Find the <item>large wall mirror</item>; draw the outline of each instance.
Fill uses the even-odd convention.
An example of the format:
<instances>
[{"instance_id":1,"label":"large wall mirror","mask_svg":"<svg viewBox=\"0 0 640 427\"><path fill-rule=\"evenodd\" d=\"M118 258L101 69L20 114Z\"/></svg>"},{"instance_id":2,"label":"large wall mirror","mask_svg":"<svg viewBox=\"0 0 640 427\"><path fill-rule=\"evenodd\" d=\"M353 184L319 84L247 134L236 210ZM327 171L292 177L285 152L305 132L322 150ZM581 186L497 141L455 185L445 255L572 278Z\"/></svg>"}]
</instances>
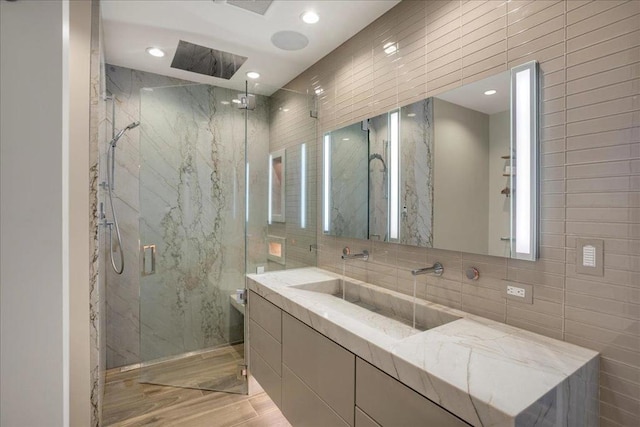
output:
<instances>
[{"instance_id":1,"label":"large wall mirror","mask_svg":"<svg viewBox=\"0 0 640 427\"><path fill-rule=\"evenodd\" d=\"M332 235L385 241L403 244L531 260L537 257L538 163L538 69L535 61L513 69L325 134L323 138L323 233Z\"/></svg>"}]
</instances>

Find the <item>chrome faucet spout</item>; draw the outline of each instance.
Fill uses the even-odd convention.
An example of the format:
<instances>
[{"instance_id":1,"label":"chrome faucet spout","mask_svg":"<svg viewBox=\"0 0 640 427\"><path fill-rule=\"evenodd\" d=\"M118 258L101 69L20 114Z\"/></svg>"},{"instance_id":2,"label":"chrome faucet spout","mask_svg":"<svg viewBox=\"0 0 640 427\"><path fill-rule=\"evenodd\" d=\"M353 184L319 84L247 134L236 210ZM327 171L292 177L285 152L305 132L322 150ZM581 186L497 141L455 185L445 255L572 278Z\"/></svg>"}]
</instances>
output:
<instances>
[{"instance_id":1,"label":"chrome faucet spout","mask_svg":"<svg viewBox=\"0 0 640 427\"><path fill-rule=\"evenodd\" d=\"M442 275L444 271L444 267L443 266L440 262L435 262L433 266L417 269L412 270L411 272L413 276L421 275L425 274L432 273L437 276L441 276Z\"/></svg>"},{"instance_id":2,"label":"chrome faucet spout","mask_svg":"<svg viewBox=\"0 0 640 427\"><path fill-rule=\"evenodd\" d=\"M363 250L362 253L355 254L351 254L351 253L348 247L344 247L343 252L342 259L345 260L356 259L360 259L366 261L367 261L369 256L369 252L367 250Z\"/></svg>"}]
</instances>

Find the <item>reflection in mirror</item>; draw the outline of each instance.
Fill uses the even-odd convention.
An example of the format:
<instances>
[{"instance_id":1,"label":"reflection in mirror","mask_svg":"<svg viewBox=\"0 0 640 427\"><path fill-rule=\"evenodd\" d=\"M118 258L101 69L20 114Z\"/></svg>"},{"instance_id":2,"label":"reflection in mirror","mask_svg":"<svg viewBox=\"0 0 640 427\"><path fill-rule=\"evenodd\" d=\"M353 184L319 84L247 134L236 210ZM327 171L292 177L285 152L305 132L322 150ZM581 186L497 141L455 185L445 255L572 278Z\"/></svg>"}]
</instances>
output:
<instances>
[{"instance_id":1,"label":"reflection in mirror","mask_svg":"<svg viewBox=\"0 0 640 427\"><path fill-rule=\"evenodd\" d=\"M326 233L338 236L348 236L363 239L368 239L367 225L368 221L368 133L365 124L359 122L325 135L324 144L325 163L324 193L323 200L325 217L323 228Z\"/></svg>"},{"instance_id":2,"label":"reflection in mirror","mask_svg":"<svg viewBox=\"0 0 640 427\"><path fill-rule=\"evenodd\" d=\"M537 64L532 62L520 67L461 87L326 134L324 140L324 232L336 236L363 238L457 251L534 260L537 255Z\"/></svg>"},{"instance_id":3,"label":"reflection in mirror","mask_svg":"<svg viewBox=\"0 0 640 427\"><path fill-rule=\"evenodd\" d=\"M434 98L434 247L452 250L501 256L510 256L510 201L501 191L510 187L508 171L510 152L510 124L509 97L510 73L506 72L447 92Z\"/></svg>"},{"instance_id":4,"label":"reflection in mirror","mask_svg":"<svg viewBox=\"0 0 640 427\"><path fill-rule=\"evenodd\" d=\"M268 203L269 209L268 213L269 223L276 222L285 222L285 201L286 197L285 186L285 166L284 151L281 150L276 152L271 153L269 157L269 198Z\"/></svg>"},{"instance_id":5,"label":"reflection in mirror","mask_svg":"<svg viewBox=\"0 0 640 427\"><path fill-rule=\"evenodd\" d=\"M426 99L400 108L401 164L400 168L401 172L400 192L401 196L400 213L400 243L417 246L433 247L433 98Z\"/></svg>"}]
</instances>

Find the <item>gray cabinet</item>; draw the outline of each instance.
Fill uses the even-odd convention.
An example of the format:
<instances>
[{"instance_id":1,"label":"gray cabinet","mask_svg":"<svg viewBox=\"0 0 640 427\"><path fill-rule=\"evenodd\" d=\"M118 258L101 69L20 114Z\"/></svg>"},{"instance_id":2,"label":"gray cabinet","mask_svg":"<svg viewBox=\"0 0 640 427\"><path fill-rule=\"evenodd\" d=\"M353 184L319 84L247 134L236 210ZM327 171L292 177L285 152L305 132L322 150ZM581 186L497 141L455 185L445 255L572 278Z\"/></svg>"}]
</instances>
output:
<instances>
[{"instance_id":1,"label":"gray cabinet","mask_svg":"<svg viewBox=\"0 0 640 427\"><path fill-rule=\"evenodd\" d=\"M431 426L436 427L457 427L468 426L468 424L388 375L358 357L356 364L356 405L374 421L384 427L388 426L399 427Z\"/></svg>"},{"instance_id":2,"label":"gray cabinet","mask_svg":"<svg viewBox=\"0 0 640 427\"><path fill-rule=\"evenodd\" d=\"M439 406L363 360L282 310L251 290L249 296L249 321L250 369L252 374L294 427L302 426L335 427L412 427L417 426L456 427L468 425Z\"/></svg>"},{"instance_id":3,"label":"gray cabinet","mask_svg":"<svg viewBox=\"0 0 640 427\"><path fill-rule=\"evenodd\" d=\"M290 423L295 427L301 426L308 427L348 427L349 425L339 416L313 391L296 375L289 369L283 365L282 406L282 412Z\"/></svg>"},{"instance_id":4,"label":"gray cabinet","mask_svg":"<svg viewBox=\"0 0 640 427\"><path fill-rule=\"evenodd\" d=\"M277 406L281 408L282 365L281 360L282 351L281 336L282 311L276 306L272 304L257 294L251 291L249 295L249 342L250 346L249 357L250 372Z\"/></svg>"},{"instance_id":5,"label":"gray cabinet","mask_svg":"<svg viewBox=\"0 0 640 427\"><path fill-rule=\"evenodd\" d=\"M282 331L283 353L283 365L302 381L323 401L349 425L354 426L355 356L351 353L332 341L286 313L283 313ZM286 387L283 393L283 400L286 404L287 398Z\"/></svg>"},{"instance_id":6,"label":"gray cabinet","mask_svg":"<svg viewBox=\"0 0 640 427\"><path fill-rule=\"evenodd\" d=\"M361 410L357 406L355 409L355 427L382 427Z\"/></svg>"}]
</instances>

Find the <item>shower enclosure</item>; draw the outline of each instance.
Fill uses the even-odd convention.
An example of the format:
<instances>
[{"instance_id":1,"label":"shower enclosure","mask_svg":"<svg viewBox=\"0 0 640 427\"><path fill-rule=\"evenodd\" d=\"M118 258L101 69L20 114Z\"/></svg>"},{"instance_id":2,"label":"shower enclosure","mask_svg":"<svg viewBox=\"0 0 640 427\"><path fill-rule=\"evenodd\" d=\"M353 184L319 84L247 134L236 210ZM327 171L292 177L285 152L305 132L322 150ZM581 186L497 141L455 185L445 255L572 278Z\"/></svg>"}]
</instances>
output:
<instances>
[{"instance_id":1,"label":"shower enclosure","mask_svg":"<svg viewBox=\"0 0 640 427\"><path fill-rule=\"evenodd\" d=\"M268 150L268 112L264 97L252 96L256 108L248 111L239 100L248 99L245 91L196 84L166 87L143 88L140 94L139 191L140 281L139 302L141 382L240 393L247 393L247 383L244 377L244 321L242 300L237 291L243 289L246 264L260 262L260 254L250 254L254 258L248 261L246 233L267 223L258 205L252 207L251 219L247 205L246 178L250 179L249 166L258 174L263 166L247 157L248 129L253 129L254 139L263 134L264 141L254 141L250 156L266 158ZM258 201L263 197L258 189L252 189L252 199Z\"/></svg>"},{"instance_id":2,"label":"shower enclosure","mask_svg":"<svg viewBox=\"0 0 640 427\"><path fill-rule=\"evenodd\" d=\"M288 246L286 263L276 265L278 269L315 265L315 204L316 120L310 112L315 108L314 98L295 92L244 83L233 89L193 83L169 77L111 65L106 65L106 122L100 150L100 181L109 181L106 162L108 151L115 151L115 170L112 195L120 226L122 245L109 245L106 227L102 226L100 264L105 283L105 337L106 368L118 371L135 369L140 382L161 385L238 393L247 393L244 306L242 300L246 273L275 268L268 260L267 237L277 237ZM284 149L289 163L286 223L268 224L268 182L269 152ZM109 265L109 253L121 249L124 253L124 267L121 275ZM128 126L113 148L109 129L115 121L114 136ZM108 207L106 185L98 188L102 205ZM106 222L113 221L111 211L105 208Z\"/></svg>"}]
</instances>

